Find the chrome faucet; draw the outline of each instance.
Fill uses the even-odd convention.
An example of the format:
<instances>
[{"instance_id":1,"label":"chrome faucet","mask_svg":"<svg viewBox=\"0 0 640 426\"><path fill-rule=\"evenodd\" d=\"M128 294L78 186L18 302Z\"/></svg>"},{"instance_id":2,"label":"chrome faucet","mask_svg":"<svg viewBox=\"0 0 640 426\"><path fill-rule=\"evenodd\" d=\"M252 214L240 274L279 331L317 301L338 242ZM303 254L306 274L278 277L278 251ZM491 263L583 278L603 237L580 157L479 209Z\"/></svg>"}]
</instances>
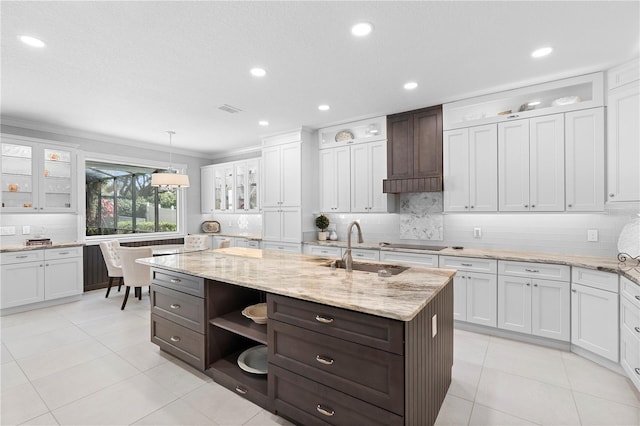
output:
<instances>
[{"instance_id":1,"label":"chrome faucet","mask_svg":"<svg viewBox=\"0 0 640 426\"><path fill-rule=\"evenodd\" d=\"M351 239L352 229L355 224L358 232L358 243L363 243L363 237L360 225L358 221L354 221L349 224L347 231L348 236L347 243L347 248L344 255L342 259L344 263L346 272L353 272L353 264L351 244Z\"/></svg>"}]
</instances>

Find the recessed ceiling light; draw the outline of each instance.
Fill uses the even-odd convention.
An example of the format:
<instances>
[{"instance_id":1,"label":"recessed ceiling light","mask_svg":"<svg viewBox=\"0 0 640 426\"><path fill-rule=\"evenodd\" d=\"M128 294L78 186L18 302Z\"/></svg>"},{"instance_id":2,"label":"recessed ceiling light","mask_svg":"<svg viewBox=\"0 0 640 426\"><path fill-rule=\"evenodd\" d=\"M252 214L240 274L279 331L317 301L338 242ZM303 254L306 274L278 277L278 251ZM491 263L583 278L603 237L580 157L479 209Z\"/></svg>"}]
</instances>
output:
<instances>
[{"instance_id":1,"label":"recessed ceiling light","mask_svg":"<svg viewBox=\"0 0 640 426\"><path fill-rule=\"evenodd\" d=\"M362 23L355 24L351 29L352 34L355 36L359 37L363 37L371 33L372 29L373 29L372 24L371 24L367 22L360 22Z\"/></svg>"},{"instance_id":2,"label":"recessed ceiling light","mask_svg":"<svg viewBox=\"0 0 640 426\"><path fill-rule=\"evenodd\" d=\"M19 40L28 45L34 47L36 47L40 48L45 47L45 43L42 41L36 38L30 36L22 35L23 36L19 36Z\"/></svg>"},{"instance_id":3,"label":"recessed ceiling light","mask_svg":"<svg viewBox=\"0 0 640 426\"><path fill-rule=\"evenodd\" d=\"M262 77L266 75L266 71L264 69L260 68L254 68L250 70L251 74L256 77Z\"/></svg>"},{"instance_id":4,"label":"recessed ceiling light","mask_svg":"<svg viewBox=\"0 0 640 426\"><path fill-rule=\"evenodd\" d=\"M548 55L554 50L550 47L544 47L536 50L531 53L532 58L538 58L543 57Z\"/></svg>"},{"instance_id":5,"label":"recessed ceiling light","mask_svg":"<svg viewBox=\"0 0 640 426\"><path fill-rule=\"evenodd\" d=\"M258 124L261 126L268 126L269 124L269 122L265 120L260 120Z\"/></svg>"},{"instance_id":6,"label":"recessed ceiling light","mask_svg":"<svg viewBox=\"0 0 640 426\"><path fill-rule=\"evenodd\" d=\"M330 109L330 106L325 104L321 105L320 106L319 104L318 109L322 111L326 111Z\"/></svg>"},{"instance_id":7,"label":"recessed ceiling light","mask_svg":"<svg viewBox=\"0 0 640 426\"><path fill-rule=\"evenodd\" d=\"M533 101L526 104L529 106L533 106L540 105L541 103L541 101Z\"/></svg>"},{"instance_id":8,"label":"recessed ceiling light","mask_svg":"<svg viewBox=\"0 0 640 426\"><path fill-rule=\"evenodd\" d=\"M404 89L408 90L412 90L418 87L418 83L416 82L408 82L404 84Z\"/></svg>"}]
</instances>

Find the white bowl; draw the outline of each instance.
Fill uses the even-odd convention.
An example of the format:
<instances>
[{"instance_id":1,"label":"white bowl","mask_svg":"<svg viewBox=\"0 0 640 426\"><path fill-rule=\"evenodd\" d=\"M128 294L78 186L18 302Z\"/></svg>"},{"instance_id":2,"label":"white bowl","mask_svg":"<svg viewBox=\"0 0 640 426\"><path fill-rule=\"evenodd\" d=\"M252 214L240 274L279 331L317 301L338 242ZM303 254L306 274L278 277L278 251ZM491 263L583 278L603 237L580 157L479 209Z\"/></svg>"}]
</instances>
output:
<instances>
[{"instance_id":1,"label":"white bowl","mask_svg":"<svg viewBox=\"0 0 640 426\"><path fill-rule=\"evenodd\" d=\"M241 369L247 372L255 374L267 374L268 366L268 351L266 345L259 345L246 350L239 355L237 362Z\"/></svg>"},{"instance_id":2,"label":"white bowl","mask_svg":"<svg viewBox=\"0 0 640 426\"><path fill-rule=\"evenodd\" d=\"M256 323L261 324L267 324L267 303L260 303L246 307L242 312L242 315L252 320Z\"/></svg>"}]
</instances>

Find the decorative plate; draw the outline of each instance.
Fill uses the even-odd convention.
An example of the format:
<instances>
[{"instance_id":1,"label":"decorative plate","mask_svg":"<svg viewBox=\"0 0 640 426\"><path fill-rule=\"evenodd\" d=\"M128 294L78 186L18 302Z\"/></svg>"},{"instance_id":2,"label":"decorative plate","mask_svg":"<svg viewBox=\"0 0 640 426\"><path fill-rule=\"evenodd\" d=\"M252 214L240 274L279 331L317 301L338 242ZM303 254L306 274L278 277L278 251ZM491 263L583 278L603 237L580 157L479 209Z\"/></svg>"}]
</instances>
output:
<instances>
[{"instance_id":1,"label":"decorative plate","mask_svg":"<svg viewBox=\"0 0 640 426\"><path fill-rule=\"evenodd\" d=\"M340 142L349 141L354 139L354 135L351 131L347 130L342 130L336 134L335 139L336 142Z\"/></svg>"},{"instance_id":2,"label":"decorative plate","mask_svg":"<svg viewBox=\"0 0 640 426\"><path fill-rule=\"evenodd\" d=\"M632 257L636 257L640 256L640 218L637 218L626 224L620 233L617 245L619 253L624 253Z\"/></svg>"},{"instance_id":3,"label":"decorative plate","mask_svg":"<svg viewBox=\"0 0 640 426\"><path fill-rule=\"evenodd\" d=\"M243 315L258 324L267 324L267 303L260 303L246 307L242 312L242 316Z\"/></svg>"},{"instance_id":4,"label":"decorative plate","mask_svg":"<svg viewBox=\"0 0 640 426\"><path fill-rule=\"evenodd\" d=\"M563 97L556 99L552 102L552 106L561 106L573 104L577 103L581 101L581 98L578 96L569 96L567 97Z\"/></svg>"},{"instance_id":5,"label":"decorative plate","mask_svg":"<svg viewBox=\"0 0 640 426\"><path fill-rule=\"evenodd\" d=\"M203 232L208 233L216 233L220 232L220 223L217 221L205 221L204 223L203 221L201 228Z\"/></svg>"},{"instance_id":6,"label":"decorative plate","mask_svg":"<svg viewBox=\"0 0 640 426\"><path fill-rule=\"evenodd\" d=\"M255 374L267 374L268 370L268 364L267 357L268 351L266 345L259 345L246 350L239 355L237 362L241 369L247 372Z\"/></svg>"}]
</instances>

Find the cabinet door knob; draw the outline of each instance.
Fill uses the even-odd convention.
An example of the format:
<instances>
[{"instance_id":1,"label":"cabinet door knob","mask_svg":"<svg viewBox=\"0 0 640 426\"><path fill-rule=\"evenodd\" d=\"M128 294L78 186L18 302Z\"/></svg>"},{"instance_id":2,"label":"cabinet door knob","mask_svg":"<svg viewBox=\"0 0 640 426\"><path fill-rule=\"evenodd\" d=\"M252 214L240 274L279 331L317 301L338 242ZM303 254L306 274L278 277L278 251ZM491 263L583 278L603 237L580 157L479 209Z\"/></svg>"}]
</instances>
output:
<instances>
[{"instance_id":1,"label":"cabinet door knob","mask_svg":"<svg viewBox=\"0 0 640 426\"><path fill-rule=\"evenodd\" d=\"M530 283L526 283L526 286L530 286Z\"/></svg>"},{"instance_id":2,"label":"cabinet door knob","mask_svg":"<svg viewBox=\"0 0 640 426\"><path fill-rule=\"evenodd\" d=\"M572 206L572 204L568 204L567 208L568 207L571 208Z\"/></svg>"},{"instance_id":3,"label":"cabinet door knob","mask_svg":"<svg viewBox=\"0 0 640 426\"><path fill-rule=\"evenodd\" d=\"M534 283L534 287L538 287L538 284Z\"/></svg>"},{"instance_id":4,"label":"cabinet door knob","mask_svg":"<svg viewBox=\"0 0 640 426\"><path fill-rule=\"evenodd\" d=\"M327 357L323 355L316 355L316 361L317 361L322 364L327 365L332 365L334 362L335 361L331 358Z\"/></svg>"},{"instance_id":5,"label":"cabinet door knob","mask_svg":"<svg viewBox=\"0 0 640 426\"><path fill-rule=\"evenodd\" d=\"M530 206L527 204L525 204L524 207L527 208Z\"/></svg>"},{"instance_id":6,"label":"cabinet door knob","mask_svg":"<svg viewBox=\"0 0 640 426\"><path fill-rule=\"evenodd\" d=\"M531 208L535 208L535 205L533 204L532 203Z\"/></svg>"},{"instance_id":7,"label":"cabinet door knob","mask_svg":"<svg viewBox=\"0 0 640 426\"><path fill-rule=\"evenodd\" d=\"M469 207L472 209L475 207L472 205Z\"/></svg>"},{"instance_id":8,"label":"cabinet door knob","mask_svg":"<svg viewBox=\"0 0 640 426\"><path fill-rule=\"evenodd\" d=\"M317 407L317 411L322 414L329 417L333 416L335 413L336 412L332 409L327 407L323 407L322 405L318 404Z\"/></svg>"},{"instance_id":9,"label":"cabinet door knob","mask_svg":"<svg viewBox=\"0 0 640 426\"><path fill-rule=\"evenodd\" d=\"M575 289L570 290L574 293L575 293L578 291Z\"/></svg>"},{"instance_id":10,"label":"cabinet door knob","mask_svg":"<svg viewBox=\"0 0 640 426\"><path fill-rule=\"evenodd\" d=\"M328 318L320 315L316 315L315 319L319 322L326 324L332 323L335 320L332 318Z\"/></svg>"},{"instance_id":11,"label":"cabinet door knob","mask_svg":"<svg viewBox=\"0 0 640 426\"><path fill-rule=\"evenodd\" d=\"M609 197L613 198L615 195L616 194L611 193L610 192Z\"/></svg>"},{"instance_id":12,"label":"cabinet door knob","mask_svg":"<svg viewBox=\"0 0 640 426\"><path fill-rule=\"evenodd\" d=\"M468 209L468 206L465 205L464 208L467 209Z\"/></svg>"}]
</instances>

